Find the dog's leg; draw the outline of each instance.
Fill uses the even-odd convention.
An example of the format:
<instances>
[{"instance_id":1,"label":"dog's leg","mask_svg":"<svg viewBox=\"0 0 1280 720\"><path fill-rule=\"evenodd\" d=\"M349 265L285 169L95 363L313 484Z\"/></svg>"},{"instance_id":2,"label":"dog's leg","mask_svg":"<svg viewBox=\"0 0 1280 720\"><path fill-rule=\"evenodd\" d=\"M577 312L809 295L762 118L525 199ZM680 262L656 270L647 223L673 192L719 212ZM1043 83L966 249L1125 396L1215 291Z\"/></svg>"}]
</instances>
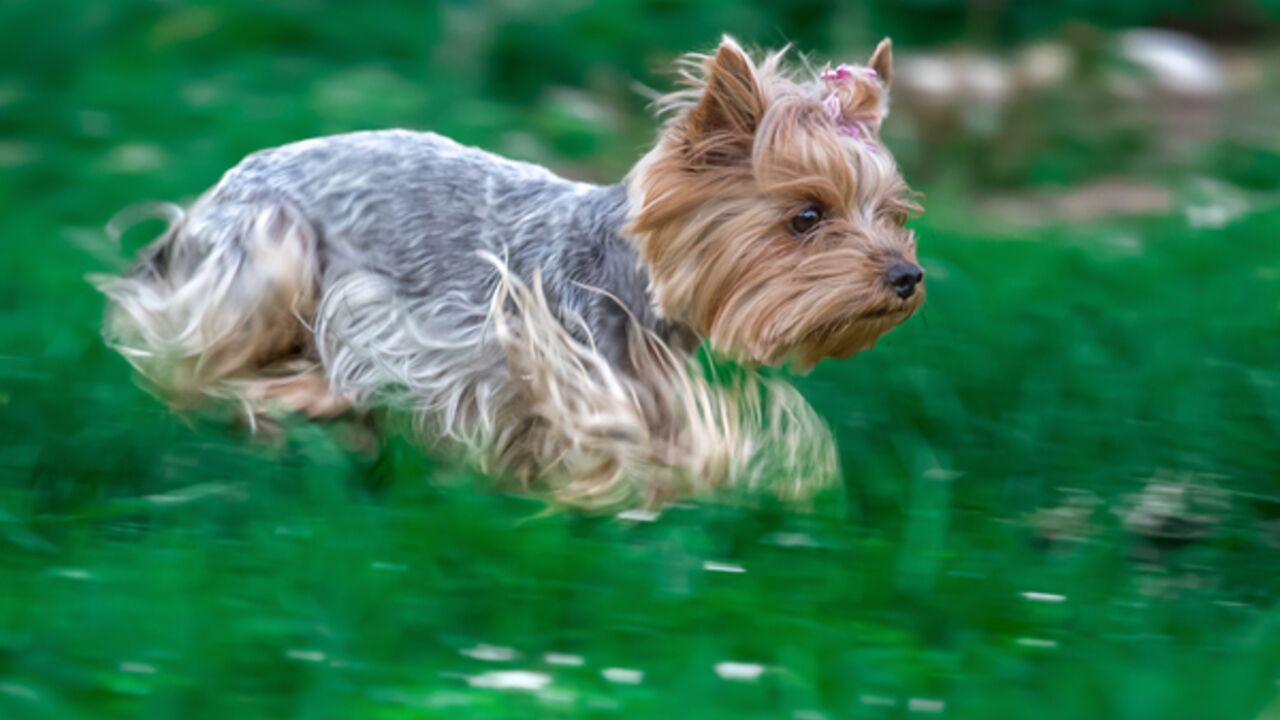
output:
<instances>
[{"instance_id":1,"label":"dog's leg","mask_svg":"<svg viewBox=\"0 0 1280 720\"><path fill-rule=\"evenodd\" d=\"M561 502L597 510L637 504L656 508L673 499L731 486L754 490L765 489L784 498L803 498L839 479L835 446L828 428L794 388L749 374L730 384L719 383L646 331L633 326L628 372L612 366L593 344L578 341L549 306L536 275L529 285L512 275L497 258L490 258L502 277L489 310L495 335L519 394L496 416L492 448L495 466L547 491Z\"/></svg>"},{"instance_id":2,"label":"dog's leg","mask_svg":"<svg viewBox=\"0 0 1280 720\"><path fill-rule=\"evenodd\" d=\"M351 410L353 405L349 399L332 392L323 373L318 370L308 370L300 373L283 377L268 377L250 378L238 382L240 394L257 410L268 413L278 410L300 413L310 418L319 420L337 417Z\"/></svg>"}]
</instances>

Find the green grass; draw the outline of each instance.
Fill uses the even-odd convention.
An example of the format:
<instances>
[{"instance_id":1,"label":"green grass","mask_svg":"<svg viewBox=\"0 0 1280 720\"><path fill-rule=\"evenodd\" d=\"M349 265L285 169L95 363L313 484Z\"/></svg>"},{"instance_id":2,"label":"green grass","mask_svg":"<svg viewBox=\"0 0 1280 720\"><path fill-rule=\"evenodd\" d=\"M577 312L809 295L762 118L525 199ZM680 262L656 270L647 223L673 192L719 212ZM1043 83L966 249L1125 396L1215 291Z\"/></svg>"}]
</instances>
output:
<instances>
[{"instance_id":1,"label":"green grass","mask_svg":"<svg viewBox=\"0 0 1280 720\"><path fill-rule=\"evenodd\" d=\"M101 302L81 277L122 261L100 230L111 213L136 200L191 198L248 150L318 133L395 125L431 128L589 178L617 177L653 129L634 103L597 86L630 71L607 57L579 86L604 109L604 127L566 110L565 98L483 80L496 74L487 55L449 66L445 12L375 10L366 27L344 13L173 11L136 1L106 11L15 10L0 75L0 658L0 718L794 717L1133 718L1254 718L1275 699L1280 660L1280 366L1280 220L1274 150L1228 148L1193 172L1248 177L1249 192L1168 176L1179 209L1167 216L1020 230L974 213L967 193L936 184L916 225L930 281L928 309L869 352L795 380L836 431L847 483L808 512L758 501L716 500L673 507L652 523L545 513L538 499L495 493L483 477L425 454L394 433L373 453L353 452L341 426L295 425L280 444L253 443L221 421L178 419L142 391L97 336ZM1135 497L1154 480L1198 488L1203 538L1174 547L1126 529ZM1244 209L1215 227L1193 226L1187 209L1221 201L1223 191L1244 198ZM478 687L497 670L540 672L551 681L537 692ZM715 668L726 661L765 666L754 681L722 679ZM609 680L605 668L642 671L638 685ZM501 660L472 657L484 644L508 649ZM545 653L579 655L582 665L548 664ZM154 228L140 228L126 239L134 247Z\"/></svg>"}]
</instances>

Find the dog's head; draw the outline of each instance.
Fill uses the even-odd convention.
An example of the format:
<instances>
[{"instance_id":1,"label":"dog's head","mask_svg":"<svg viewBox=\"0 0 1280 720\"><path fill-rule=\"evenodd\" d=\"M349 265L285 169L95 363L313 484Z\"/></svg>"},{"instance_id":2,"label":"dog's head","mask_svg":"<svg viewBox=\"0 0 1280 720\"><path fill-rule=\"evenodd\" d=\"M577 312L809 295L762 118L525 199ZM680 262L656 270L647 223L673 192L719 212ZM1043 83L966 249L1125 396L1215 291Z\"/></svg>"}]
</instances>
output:
<instances>
[{"instance_id":1,"label":"dog's head","mask_svg":"<svg viewBox=\"0 0 1280 720\"><path fill-rule=\"evenodd\" d=\"M782 67L782 52L771 54L758 65L728 37L713 55L686 56L683 74L690 87L666 97L659 103L671 113L657 145L639 162L627 179L632 216L627 228L649 270L655 297L665 315L695 328L719 352L755 364L793 363L803 370L825 357L847 357L868 347L920 307L924 299L923 273L917 263L915 236L904 224L918 208L878 132L887 112L892 63L889 40L882 41L865 66L841 65L804 80Z\"/></svg>"}]
</instances>

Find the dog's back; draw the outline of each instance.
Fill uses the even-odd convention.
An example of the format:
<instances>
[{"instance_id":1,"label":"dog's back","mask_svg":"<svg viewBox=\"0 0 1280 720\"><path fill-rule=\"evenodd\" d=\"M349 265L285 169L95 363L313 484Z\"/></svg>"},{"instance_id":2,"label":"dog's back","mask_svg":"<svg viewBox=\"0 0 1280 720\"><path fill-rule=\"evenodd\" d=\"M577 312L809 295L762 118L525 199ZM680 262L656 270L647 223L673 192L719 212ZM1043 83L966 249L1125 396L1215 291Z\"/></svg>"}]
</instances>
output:
<instances>
[{"instance_id":1,"label":"dog's back","mask_svg":"<svg viewBox=\"0 0 1280 720\"><path fill-rule=\"evenodd\" d=\"M661 325L644 298L647 280L630 246L617 234L627 215L624 189L570 182L538 166L505 159L434 134L395 130L357 133L313 139L255 153L230 170L151 247L132 274L99 283L113 301L106 329L111 339L169 400L182 404L207 396L234 397L254 411L275 401L316 416L331 414L388 394L403 393L418 410L440 418L446 432L468 432L510 388L505 362L485 330L500 272L480 255L496 257L520 282L531 282L536 273L551 309L579 339L592 341L619 366L626 361L626 326L633 318L656 330Z\"/></svg>"},{"instance_id":2,"label":"dog's back","mask_svg":"<svg viewBox=\"0 0 1280 720\"><path fill-rule=\"evenodd\" d=\"M354 266L401 273L420 292L430 292L430 286L453 277L473 261L476 249L502 254L517 239L509 233L528 214L544 215L566 195L589 192L591 186L569 182L538 166L509 160L431 133L394 130L351 133L308 140L254 153L235 167L192 209L237 204L287 204L297 209L317 231L328 270L341 274ZM450 268L443 278L438 268ZM568 212L572 204L558 203Z\"/></svg>"}]
</instances>

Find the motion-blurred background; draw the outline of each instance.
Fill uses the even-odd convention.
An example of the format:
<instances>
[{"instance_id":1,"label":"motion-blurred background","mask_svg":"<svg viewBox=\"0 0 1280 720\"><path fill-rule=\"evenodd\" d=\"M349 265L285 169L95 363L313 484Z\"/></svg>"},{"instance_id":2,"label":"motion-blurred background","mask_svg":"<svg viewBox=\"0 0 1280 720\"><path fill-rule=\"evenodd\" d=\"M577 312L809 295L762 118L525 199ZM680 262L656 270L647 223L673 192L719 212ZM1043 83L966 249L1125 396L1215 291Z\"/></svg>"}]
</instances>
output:
<instances>
[{"instance_id":1,"label":"motion-blurred background","mask_svg":"<svg viewBox=\"0 0 1280 720\"><path fill-rule=\"evenodd\" d=\"M0 0L0 718L692 717L1275 718L1280 664L1280 5L1274 0L1060 0L906 0L684 3L667 0L328 3L317 0ZM143 224L113 246L102 229L116 210L141 200L189 201L249 151L319 134L395 126L429 129L584 180L616 181L655 136L645 98L669 87L676 54L711 47L724 32L760 48L792 43L815 61L860 62L883 35L896 41L894 106L884 134L927 209L915 222L931 292L928 309L869 352L796 381L837 431L847 485L805 510L735 496L619 519L543 513L539 500L499 494L464 468L425 455L402 436L372 442L348 427L300 424L272 443L252 442L222 419L176 418L141 390L97 337L101 303L82 275L116 269L159 228Z\"/></svg>"}]
</instances>

